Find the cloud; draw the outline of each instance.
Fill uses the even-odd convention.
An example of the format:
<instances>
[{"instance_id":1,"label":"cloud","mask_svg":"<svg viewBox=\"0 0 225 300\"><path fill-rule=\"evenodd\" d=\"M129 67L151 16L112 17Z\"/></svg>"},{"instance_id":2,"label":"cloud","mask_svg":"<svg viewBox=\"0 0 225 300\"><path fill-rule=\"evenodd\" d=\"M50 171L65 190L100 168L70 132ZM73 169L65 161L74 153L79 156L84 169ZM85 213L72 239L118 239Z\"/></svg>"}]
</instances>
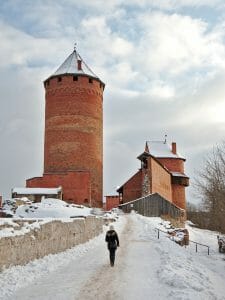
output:
<instances>
[{"instance_id":1,"label":"cloud","mask_svg":"<svg viewBox=\"0 0 225 300\"><path fill-rule=\"evenodd\" d=\"M142 31L139 47L139 52L144 54L138 56L140 62L146 69L150 69L153 73L158 72L164 72L172 75L176 75L182 72L188 71L192 68L215 67L224 67L225 50L223 43L223 37L219 28L215 31L213 30L209 31L207 23L198 19L194 19L189 16L184 16L176 14L170 15L156 12L158 13L148 13L140 16L139 24Z\"/></svg>"},{"instance_id":2,"label":"cloud","mask_svg":"<svg viewBox=\"0 0 225 300\"><path fill-rule=\"evenodd\" d=\"M3 22L0 22L0 33L1 45L0 49L1 61L1 68L5 67L14 66L29 66L31 63L31 67L42 66L46 65L47 66L55 64L55 62L59 57L62 52L62 48L57 46L57 39L53 38L54 39L40 38L34 37ZM71 43L66 39L62 38L61 42L61 46L65 47L68 49ZM65 53L63 49L63 55Z\"/></svg>"},{"instance_id":3,"label":"cloud","mask_svg":"<svg viewBox=\"0 0 225 300\"><path fill-rule=\"evenodd\" d=\"M149 0L130 0L128 5L133 5L145 7L149 7L150 6L154 8L169 10L174 10L179 8L188 7L209 7L216 8L220 7L224 4L222 0L217 0L213 1L209 0L169 0L165 1L151 0L151 3L149 3Z\"/></svg>"},{"instance_id":4,"label":"cloud","mask_svg":"<svg viewBox=\"0 0 225 300\"><path fill-rule=\"evenodd\" d=\"M156 100L162 99L166 100L170 100L174 99L175 95L175 92L174 87L173 87L162 81L158 80L156 81L152 81L149 85L149 89L146 96L154 98Z\"/></svg>"}]
</instances>

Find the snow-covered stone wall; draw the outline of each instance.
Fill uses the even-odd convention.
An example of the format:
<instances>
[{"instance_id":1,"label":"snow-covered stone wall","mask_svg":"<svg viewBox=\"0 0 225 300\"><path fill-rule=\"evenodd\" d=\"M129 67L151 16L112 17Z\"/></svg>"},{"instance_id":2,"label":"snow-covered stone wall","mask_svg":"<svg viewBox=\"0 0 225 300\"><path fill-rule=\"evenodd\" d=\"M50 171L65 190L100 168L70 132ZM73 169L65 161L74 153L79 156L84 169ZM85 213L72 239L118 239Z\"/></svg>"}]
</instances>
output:
<instances>
[{"instance_id":1,"label":"snow-covered stone wall","mask_svg":"<svg viewBox=\"0 0 225 300\"><path fill-rule=\"evenodd\" d=\"M22 265L27 263L32 260L43 257L43 256L60 252L79 244L83 243L96 236L102 232L103 222L101 218L89 216L88 217L71 220L70 222L65 222L61 220L54 220L47 222L39 222L37 226L32 226L29 231L29 221L22 221L27 224L27 230L23 230L20 235L21 227L21 221L20 219L18 228L13 229L15 234L7 235L0 237L0 270L8 267L12 265ZM13 220L14 225L17 222Z\"/></svg>"}]
</instances>

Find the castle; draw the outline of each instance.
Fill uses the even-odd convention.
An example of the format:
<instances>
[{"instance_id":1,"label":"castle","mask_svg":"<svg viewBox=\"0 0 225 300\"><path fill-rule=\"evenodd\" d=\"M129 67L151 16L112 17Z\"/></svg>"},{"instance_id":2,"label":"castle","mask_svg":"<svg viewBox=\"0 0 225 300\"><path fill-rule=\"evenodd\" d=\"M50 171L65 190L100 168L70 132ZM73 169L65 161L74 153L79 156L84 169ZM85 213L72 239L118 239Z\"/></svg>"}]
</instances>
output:
<instances>
[{"instance_id":1,"label":"castle","mask_svg":"<svg viewBox=\"0 0 225 300\"><path fill-rule=\"evenodd\" d=\"M119 192L118 203L122 204L151 194L157 193L165 199L175 205L179 208L184 209L186 208L185 189L189 184L189 179L184 172L184 166L185 158L179 155L177 151L177 147L174 141L171 146L165 141L146 141L144 152L137 157L141 162L141 168L127 181L116 190Z\"/></svg>"},{"instance_id":2,"label":"castle","mask_svg":"<svg viewBox=\"0 0 225 300\"><path fill-rule=\"evenodd\" d=\"M30 188L51 188L61 186L63 191L63 199L72 203L83 204L96 207L102 207L103 171L103 93L105 85L94 73L83 60L75 48L74 50L57 70L44 81L45 95L45 129L44 152L44 172L42 177L36 177L27 179L26 186Z\"/></svg>"},{"instance_id":3,"label":"castle","mask_svg":"<svg viewBox=\"0 0 225 300\"><path fill-rule=\"evenodd\" d=\"M57 70L44 81L45 93L45 129L44 152L44 169L43 176L27 179L26 184L27 188L62 188L62 198L71 203L88 205L94 207L102 207L103 173L103 93L105 85L86 64L75 48L74 50ZM185 187L189 185L189 179L184 172L184 158L177 153L176 144L168 145L166 140L157 142L147 141L144 152L137 157L141 162L141 168L126 182L117 189L119 196L106 196L106 207L111 208L147 195L157 193L165 199L180 208L185 210Z\"/></svg>"}]
</instances>

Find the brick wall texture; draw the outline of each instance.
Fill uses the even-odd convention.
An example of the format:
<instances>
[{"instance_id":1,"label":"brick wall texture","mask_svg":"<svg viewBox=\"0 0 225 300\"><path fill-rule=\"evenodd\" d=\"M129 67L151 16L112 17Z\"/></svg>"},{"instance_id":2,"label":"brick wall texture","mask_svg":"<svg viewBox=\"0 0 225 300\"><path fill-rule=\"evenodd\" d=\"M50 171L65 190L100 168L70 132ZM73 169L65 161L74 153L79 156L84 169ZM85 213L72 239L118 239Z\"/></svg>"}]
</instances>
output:
<instances>
[{"instance_id":1,"label":"brick wall texture","mask_svg":"<svg viewBox=\"0 0 225 300\"><path fill-rule=\"evenodd\" d=\"M123 187L123 203L125 203L141 197L142 195L142 171L140 170L126 182Z\"/></svg>"},{"instance_id":2,"label":"brick wall texture","mask_svg":"<svg viewBox=\"0 0 225 300\"><path fill-rule=\"evenodd\" d=\"M184 161L183 159L175 158L157 158L157 160L169 170L175 172L179 172L183 173L184 171Z\"/></svg>"},{"instance_id":3,"label":"brick wall texture","mask_svg":"<svg viewBox=\"0 0 225 300\"><path fill-rule=\"evenodd\" d=\"M90 199L91 205L95 207L102 207L103 171L103 84L98 80L85 75L74 76L66 74L64 75L53 77L45 81L46 98L45 115L45 131L44 154L44 174L43 179L27 180L28 186L34 186L41 183L41 186L52 187L54 182L58 185L63 186L64 199L72 201L76 203L81 203L86 199ZM72 170L73 174L62 176L58 174ZM89 179L88 175L81 174L81 172L89 172ZM51 173L51 176L45 175Z\"/></svg>"},{"instance_id":4,"label":"brick wall texture","mask_svg":"<svg viewBox=\"0 0 225 300\"><path fill-rule=\"evenodd\" d=\"M179 207L183 209L186 209L185 192L185 187L181 185L175 184L173 184L172 187L173 203Z\"/></svg>"},{"instance_id":5,"label":"brick wall texture","mask_svg":"<svg viewBox=\"0 0 225 300\"><path fill-rule=\"evenodd\" d=\"M123 185L122 190L122 200L124 204L128 202L145 196L148 194L158 193L163 197L180 208L185 209L186 207L185 190L185 186L182 184L176 184L172 183L172 176L170 172L184 172L184 160L179 158L154 158L150 155L147 159L147 165L141 169Z\"/></svg>"},{"instance_id":6,"label":"brick wall texture","mask_svg":"<svg viewBox=\"0 0 225 300\"><path fill-rule=\"evenodd\" d=\"M118 195L115 195L111 196L106 196L106 210L112 210L110 209L114 208L118 207L119 203L119 197Z\"/></svg>"},{"instance_id":7,"label":"brick wall texture","mask_svg":"<svg viewBox=\"0 0 225 300\"><path fill-rule=\"evenodd\" d=\"M74 203L79 204L83 204L91 206L91 192L90 173L87 171L75 172L72 171L68 172L62 172L58 174L54 173L50 174L43 174L43 177L36 177L26 180L26 186L32 188L34 187L49 188L62 186L63 194L63 200Z\"/></svg>"}]
</instances>

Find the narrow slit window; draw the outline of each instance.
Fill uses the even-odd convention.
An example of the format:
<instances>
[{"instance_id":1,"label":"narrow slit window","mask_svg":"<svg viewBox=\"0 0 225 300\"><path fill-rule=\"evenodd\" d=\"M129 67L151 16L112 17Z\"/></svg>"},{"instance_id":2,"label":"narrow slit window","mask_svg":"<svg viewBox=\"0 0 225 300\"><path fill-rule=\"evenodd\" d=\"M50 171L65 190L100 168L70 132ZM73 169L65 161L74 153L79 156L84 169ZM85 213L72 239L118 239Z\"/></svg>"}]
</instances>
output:
<instances>
[{"instance_id":1,"label":"narrow slit window","mask_svg":"<svg viewBox=\"0 0 225 300\"><path fill-rule=\"evenodd\" d=\"M73 76L73 81L78 81L78 76Z\"/></svg>"},{"instance_id":2,"label":"narrow slit window","mask_svg":"<svg viewBox=\"0 0 225 300\"><path fill-rule=\"evenodd\" d=\"M62 80L62 78L60 77L58 77L58 82L61 82Z\"/></svg>"},{"instance_id":3,"label":"narrow slit window","mask_svg":"<svg viewBox=\"0 0 225 300\"><path fill-rule=\"evenodd\" d=\"M89 83L93 83L93 79L91 78L89 78Z\"/></svg>"}]
</instances>

